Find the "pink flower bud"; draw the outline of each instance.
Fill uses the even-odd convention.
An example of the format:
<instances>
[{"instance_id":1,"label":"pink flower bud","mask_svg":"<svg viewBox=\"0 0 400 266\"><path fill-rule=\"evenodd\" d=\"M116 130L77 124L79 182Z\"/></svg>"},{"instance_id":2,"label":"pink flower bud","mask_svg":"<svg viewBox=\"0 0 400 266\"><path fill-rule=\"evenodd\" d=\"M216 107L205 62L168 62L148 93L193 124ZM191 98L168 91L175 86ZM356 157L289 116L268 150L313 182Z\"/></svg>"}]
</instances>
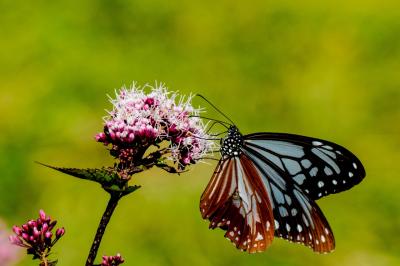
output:
<instances>
[{"instance_id":1,"label":"pink flower bud","mask_svg":"<svg viewBox=\"0 0 400 266\"><path fill-rule=\"evenodd\" d=\"M63 226L62 228L57 229L56 233L56 237L59 238L65 234L65 230Z\"/></svg>"},{"instance_id":2,"label":"pink flower bud","mask_svg":"<svg viewBox=\"0 0 400 266\"><path fill-rule=\"evenodd\" d=\"M190 164L190 158L188 157L186 157L182 159L183 164L187 165Z\"/></svg>"},{"instance_id":3,"label":"pink flower bud","mask_svg":"<svg viewBox=\"0 0 400 266\"><path fill-rule=\"evenodd\" d=\"M39 237L40 233L36 227L34 227L33 230L33 235L35 238Z\"/></svg>"},{"instance_id":4,"label":"pink flower bud","mask_svg":"<svg viewBox=\"0 0 400 266\"><path fill-rule=\"evenodd\" d=\"M13 232L18 235L20 236L22 233L22 229L21 228L17 226L13 226Z\"/></svg>"},{"instance_id":5,"label":"pink flower bud","mask_svg":"<svg viewBox=\"0 0 400 266\"><path fill-rule=\"evenodd\" d=\"M128 139L131 143L135 138L135 137L133 133L130 133Z\"/></svg>"},{"instance_id":6,"label":"pink flower bud","mask_svg":"<svg viewBox=\"0 0 400 266\"><path fill-rule=\"evenodd\" d=\"M40 231L44 232L48 231L49 227L50 226L46 223L45 222L42 226L42 230Z\"/></svg>"},{"instance_id":7,"label":"pink flower bud","mask_svg":"<svg viewBox=\"0 0 400 266\"><path fill-rule=\"evenodd\" d=\"M44 221L45 219L46 221L46 216L45 212L41 209L39 212L39 215L40 219Z\"/></svg>"},{"instance_id":8,"label":"pink flower bud","mask_svg":"<svg viewBox=\"0 0 400 266\"><path fill-rule=\"evenodd\" d=\"M9 240L12 244L17 245L22 245L23 243L21 239L19 237L15 236L9 236Z\"/></svg>"},{"instance_id":9,"label":"pink flower bud","mask_svg":"<svg viewBox=\"0 0 400 266\"><path fill-rule=\"evenodd\" d=\"M148 97L145 101L145 105L146 104L150 106L152 106L153 105L155 101L154 102L154 98L152 98Z\"/></svg>"},{"instance_id":10,"label":"pink flower bud","mask_svg":"<svg viewBox=\"0 0 400 266\"><path fill-rule=\"evenodd\" d=\"M114 140L116 139L115 133L112 131L110 131L109 134L111 139Z\"/></svg>"},{"instance_id":11,"label":"pink flower bud","mask_svg":"<svg viewBox=\"0 0 400 266\"><path fill-rule=\"evenodd\" d=\"M48 230L45 234L45 238L50 239L52 237L52 233L49 231Z\"/></svg>"},{"instance_id":12,"label":"pink flower bud","mask_svg":"<svg viewBox=\"0 0 400 266\"><path fill-rule=\"evenodd\" d=\"M95 137L96 141L100 142L104 142L106 140L106 136L104 132L102 132L100 133L95 135Z\"/></svg>"},{"instance_id":13,"label":"pink flower bud","mask_svg":"<svg viewBox=\"0 0 400 266\"><path fill-rule=\"evenodd\" d=\"M37 225L36 221L30 220L31 221L27 221L29 222L27 223L30 228L32 228L36 226Z\"/></svg>"},{"instance_id":14,"label":"pink flower bud","mask_svg":"<svg viewBox=\"0 0 400 266\"><path fill-rule=\"evenodd\" d=\"M26 233L22 233L22 236L24 240L28 241L29 239L29 235Z\"/></svg>"}]
</instances>

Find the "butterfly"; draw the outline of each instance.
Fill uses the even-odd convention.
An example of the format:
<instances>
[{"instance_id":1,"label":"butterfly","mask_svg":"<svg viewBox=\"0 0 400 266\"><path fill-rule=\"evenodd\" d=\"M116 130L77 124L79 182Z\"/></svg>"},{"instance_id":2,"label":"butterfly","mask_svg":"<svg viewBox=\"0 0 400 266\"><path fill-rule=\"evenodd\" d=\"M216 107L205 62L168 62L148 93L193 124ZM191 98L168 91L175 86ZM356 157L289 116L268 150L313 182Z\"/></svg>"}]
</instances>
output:
<instances>
[{"instance_id":1,"label":"butterfly","mask_svg":"<svg viewBox=\"0 0 400 266\"><path fill-rule=\"evenodd\" d=\"M310 247L317 253L326 253L332 251L335 247L335 239L327 220L315 201L322 197L347 190L362 181L366 174L363 166L359 159L347 149L334 143L324 140L292 134L280 133L258 133L243 135L233 123L228 128L226 136L220 139L220 148L221 158L200 200L200 211L203 218L210 221L209 227L213 229L218 227L226 231L225 235L238 249L252 253L264 251L270 245L275 237L281 238Z\"/></svg>"}]
</instances>

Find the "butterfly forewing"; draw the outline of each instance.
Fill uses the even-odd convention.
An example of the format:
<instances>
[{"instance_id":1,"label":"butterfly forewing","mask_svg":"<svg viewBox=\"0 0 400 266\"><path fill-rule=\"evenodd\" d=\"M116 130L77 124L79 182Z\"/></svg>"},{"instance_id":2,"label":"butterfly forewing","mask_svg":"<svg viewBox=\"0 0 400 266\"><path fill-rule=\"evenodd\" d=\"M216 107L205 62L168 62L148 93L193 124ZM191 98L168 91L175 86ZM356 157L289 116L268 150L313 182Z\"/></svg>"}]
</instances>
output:
<instances>
[{"instance_id":1,"label":"butterfly forewing","mask_svg":"<svg viewBox=\"0 0 400 266\"><path fill-rule=\"evenodd\" d=\"M231 240L237 248L247 251L251 253L264 250L269 246L273 239L274 233L272 208L263 182L252 162L246 156L234 157L221 161L201 198L200 206L203 218L210 219L210 228L220 227L226 231L225 237ZM221 189L217 188L222 184L230 184L229 189ZM225 188L229 185L224 185ZM223 179L229 179L228 181Z\"/></svg>"},{"instance_id":2,"label":"butterfly forewing","mask_svg":"<svg viewBox=\"0 0 400 266\"><path fill-rule=\"evenodd\" d=\"M269 164L269 161L261 158L254 151L245 148L245 153L254 164L259 172L269 193L273 210L274 219L275 235L293 242L300 243L310 247L317 252L324 253L333 250L335 245L334 237L329 225L321 211L314 201L307 197L301 189L295 184L289 181L285 178L285 174L282 169Z\"/></svg>"},{"instance_id":3,"label":"butterfly forewing","mask_svg":"<svg viewBox=\"0 0 400 266\"><path fill-rule=\"evenodd\" d=\"M269 133L257 133L244 136L244 146L249 149L257 153L256 157L263 157L268 163L277 167L283 171L285 176L290 177L310 198L314 200L333 193L337 193L346 190L359 183L365 176L365 171L360 161L349 151L343 147L328 141L291 134Z\"/></svg>"},{"instance_id":4,"label":"butterfly forewing","mask_svg":"<svg viewBox=\"0 0 400 266\"><path fill-rule=\"evenodd\" d=\"M234 163L234 159L224 160L225 161L220 160L213 175L201 197L200 206L200 210L203 218L207 219L219 209L223 208L226 203L230 198L233 194L237 186L236 179L234 175L233 171L235 171Z\"/></svg>"}]
</instances>

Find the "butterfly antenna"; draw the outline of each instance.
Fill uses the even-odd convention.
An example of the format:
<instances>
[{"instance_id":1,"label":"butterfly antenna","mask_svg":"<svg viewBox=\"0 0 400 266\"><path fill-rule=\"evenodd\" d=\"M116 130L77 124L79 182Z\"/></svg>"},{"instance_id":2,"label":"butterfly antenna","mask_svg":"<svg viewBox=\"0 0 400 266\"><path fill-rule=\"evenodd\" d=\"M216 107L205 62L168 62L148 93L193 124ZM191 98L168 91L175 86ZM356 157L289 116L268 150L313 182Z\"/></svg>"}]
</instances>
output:
<instances>
[{"instance_id":1,"label":"butterfly antenna","mask_svg":"<svg viewBox=\"0 0 400 266\"><path fill-rule=\"evenodd\" d=\"M227 116L219 109L212 103L210 101L200 94L196 94L195 96L197 96L203 99L204 100L218 112L224 117L229 120L232 124L233 125L235 125L235 123Z\"/></svg>"},{"instance_id":2,"label":"butterfly antenna","mask_svg":"<svg viewBox=\"0 0 400 266\"><path fill-rule=\"evenodd\" d=\"M217 123L223 126L228 129L230 127L226 126L231 124L228 123L220 120L218 120L211 118L198 115L190 115L190 117L195 117L208 120L213 121L215 123Z\"/></svg>"}]
</instances>

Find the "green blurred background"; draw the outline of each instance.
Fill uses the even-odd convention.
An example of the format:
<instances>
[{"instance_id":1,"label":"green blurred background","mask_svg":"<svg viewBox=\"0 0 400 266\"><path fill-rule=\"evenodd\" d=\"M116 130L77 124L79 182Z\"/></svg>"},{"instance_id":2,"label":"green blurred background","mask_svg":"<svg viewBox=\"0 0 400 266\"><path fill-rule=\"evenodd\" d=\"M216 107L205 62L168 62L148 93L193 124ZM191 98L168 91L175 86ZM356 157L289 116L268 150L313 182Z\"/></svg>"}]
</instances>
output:
<instances>
[{"instance_id":1,"label":"green blurred background","mask_svg":"<svg viewBox=\"0 0 400 266\"><path fill-rule=\"evenodd\" d=\"M337 243L337 251L328 255L316 255L307 248L277 239L265 253L252 255L239 252L224 238L221 230L209 231L207 222L202 220L198 208L199 198L213 171L215 163L197 165L188 173L178 176L154 169L135 177L133 182L143 185L142 189L122 200L110 222L99 254L122 253L129 265L400 265L400 122L400 5L398 1L311 1L250 1L238 3L231 1L31 1L4 1L0 2L0 115L1 119L0 152L0 216L10 225L23 223L43 208L67 228L67 234L55 249L61 265L83 265L99 220L107 201L107 195L95 184L75 179L34 164L35 160L55 165L77 167L95 167L112 164L112 160L102 145L95 142L92 136L101 129L105 108L110 108L106 95L125 84L164 81L170 89L204 94L229 115L244 133L259 131L289 132L324 138L343 145L359 156L367 171L367 179L350 191L321 199L319 203L334 231ZM26 257L19 265L37 265Z\"/></svg>"}]
</instances>

